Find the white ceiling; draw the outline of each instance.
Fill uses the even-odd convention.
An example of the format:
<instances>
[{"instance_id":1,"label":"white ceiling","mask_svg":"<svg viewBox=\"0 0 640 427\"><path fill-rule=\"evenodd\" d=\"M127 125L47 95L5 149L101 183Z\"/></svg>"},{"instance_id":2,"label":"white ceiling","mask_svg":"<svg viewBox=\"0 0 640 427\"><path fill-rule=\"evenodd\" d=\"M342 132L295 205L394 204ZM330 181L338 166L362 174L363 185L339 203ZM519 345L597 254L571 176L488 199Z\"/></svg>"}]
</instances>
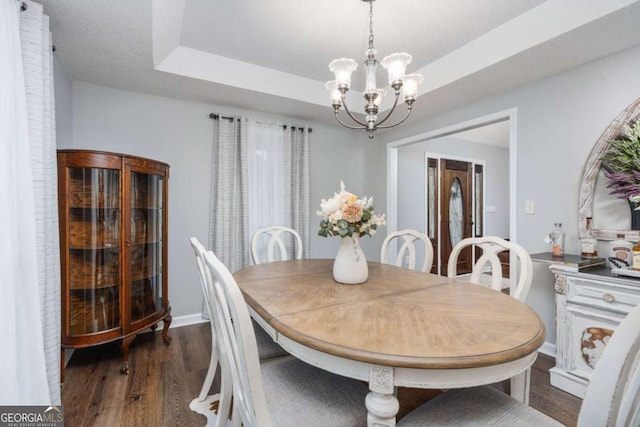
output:
<instances>
[{"instance_id":1,"label":"white ceiling","mask_svg":"<svg viewBox=\"0 0 640 427\"><path fill-rule=\"evenodd\" d=\"M368 36L368 4L359 0L118 0L102 1L38 0L51 18L51 26L57 57L74 80L139 92L186 99L212 104L269 112L298 119L337 125L323 83L333 78L326 65L335 57L351 57L362 64ZM640 43L640 0L379 0L374 2L374 30L379 59L394 51L408 51L414 59L407 72L420 72L425 77L410 121L416 121L596 59ZM357 93L350 93L347 99L352 110L359 110L364 103ZM361 65L354 75L352 92L361 91L363 84ZM381 83L387 80L381 69L377 80Z\"/></svg>"},{"instance_id":2,"label":"white ceiling","mask_svg":"<svg viewBox=\"0 0 640 427\"><path fill-rule=\"evenodd\" d=\"M488 125L479 127L451 135L453 138L464 140L471 142L486 144L505 148L509 148L510 124L508 120Z\"/></svg>"}]
</instances>

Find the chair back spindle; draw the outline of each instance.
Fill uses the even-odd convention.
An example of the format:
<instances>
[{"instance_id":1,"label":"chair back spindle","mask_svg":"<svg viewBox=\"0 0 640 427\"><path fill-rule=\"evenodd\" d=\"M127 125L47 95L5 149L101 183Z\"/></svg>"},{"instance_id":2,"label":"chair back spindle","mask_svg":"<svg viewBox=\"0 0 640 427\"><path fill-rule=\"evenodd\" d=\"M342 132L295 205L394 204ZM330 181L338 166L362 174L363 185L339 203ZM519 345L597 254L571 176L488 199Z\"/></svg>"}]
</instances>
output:
<instances>
[{"instance_id":1,"label":"chair back spindle","mask_svg":"<svg viewBox=\"0 0 640 427\"><path fill-rule=\"evenodd\" d=\"M285 238L293 239L295 248L291 252L296 259L302 259L302 241L298 233L292 228L281 226L272 226L258 229L253 235L251 239L251 252L252 260L256 265L265 262L260 255L264 249L261 250L260 244L264 236L269 238L266 246L267 262L271 262L279 260L288 260L289 258Z\"/></svg>"},{"instance_id":2,"label":"chair back spindle","mask_svg":"<svg viewBox=\"0 0 640 427\"><path fill-rule=\"evenodd\" d=\"M424 234L415 230L406 230L396 231L388 234L383 242L381 252L381 262L398 266L402 266L406 257L407 261L407 267L410 269L416 269L417 252L416 247L416 242L422 242L423 252L423 262L418 271L429 272L431 269L433 261L433 247L428 237ZM398 250L394 261L389 261L389 253L391 244L395 239L399 244L402 242Z\"/></svg>"},{"instance_id":3,"label":"chair back spindle","mask_svg":"<svg viewBox=\"0 0 640 427\"><path fill-rule=\"evenodd\" d=\"M469 280L473 283L487 286L499 291L503 288L502 266L498 254L503 251L508 251L516 257L518 269L511 269L512 273L517 271L517 280L514 288L510 287L510 295L521 301L525 300L530 288L532 281L533 267L531 257L521 245L494 236L464 238L453 248L449 258L447 276L451 278L458 277L456 269L458 257L464 249L470 246L476 246L482 249L482 254L474 264ZM487 283L487 266L491 272L489 283Z\"/></svg>"}]
</instances>

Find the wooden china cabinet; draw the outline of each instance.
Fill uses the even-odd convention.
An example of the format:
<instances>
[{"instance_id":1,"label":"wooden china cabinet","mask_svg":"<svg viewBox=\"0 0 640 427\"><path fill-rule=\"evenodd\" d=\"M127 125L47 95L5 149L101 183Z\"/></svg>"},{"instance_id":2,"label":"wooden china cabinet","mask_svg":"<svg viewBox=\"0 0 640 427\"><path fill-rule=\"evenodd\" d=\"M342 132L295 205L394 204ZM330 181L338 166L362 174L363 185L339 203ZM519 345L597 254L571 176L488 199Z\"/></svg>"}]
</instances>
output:
<instances>
[{"instance_id":1,"label":"wooden china cabinet","mask_svg":"<svg viewBox=\"0 0 640 427\"><path fill-rule=\"evenodd\" d=\"M167 164L143 158L112 153L83 150L58 150L59 204L62 294L61 298L62 318L62 375L64 380L64 353L66 348L81 348L120 340L123 360L121 372L126 375L129 370L129 347L137 334L148 328L155 330L160 321L164 322L162 337L167 345L171 339L167 334L171 319L167 288L167 193L169 168Z\"/></svg>"}]
</instances>

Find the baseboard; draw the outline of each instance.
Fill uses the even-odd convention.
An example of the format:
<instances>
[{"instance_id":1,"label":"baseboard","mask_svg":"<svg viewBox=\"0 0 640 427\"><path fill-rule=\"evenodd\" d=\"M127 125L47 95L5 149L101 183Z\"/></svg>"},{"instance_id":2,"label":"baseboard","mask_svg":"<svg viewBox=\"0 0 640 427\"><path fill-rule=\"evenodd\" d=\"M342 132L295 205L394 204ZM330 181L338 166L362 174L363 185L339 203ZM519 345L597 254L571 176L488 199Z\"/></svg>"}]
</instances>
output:
<instances>
[{"instance_id":1,"label":"baseboard","mask_svg":"<svg viewBox=\"0 0 640 427\"><path fill-rule=\"evenodd\" d=\"M202 313L196 313L182 316L173 317L172 321L170 325L170 329L202 323L209 322L209 320L204 318L203 317Z\"/></svg>"},{"instance_id":2,"label":"baseboard","mask_svg":"<svg viewBox=\"0 0 640 427\"><path fill-rule=\"evenodd\" d=\"M551 357L555 358L556 356L555 344L553 344L549 342L544 342L542 346L538 349L539 352Z\"/></svg>"},{"instance_id":3,"label":"baseboard","mask_svg":"<svg viewBox=\"0 0 640 427\"><path fill-rule=\"evenodd\" d=\"M549 371L550 375L550 384L555 387L565 391L584 400L586 389L588 385L588 381L584 379L571 374L554 367Z\"/></svg>"},{"instance_id":4,"label":"baseboard","mask_svg":"<svg viewBox=\"0 0 640 427\"><path fill-rule=\"evenodd\" d=\"M74 349L65 349L64 355L65 354L64 366L66 367L68 364L74 352Z\"/></svg>"},{"instance_id":5,"label":"baseboard","mask_svg":"<svg viewBox=\"0 0 640 427\"><path fill-rule=\"evenodd\" d=\"M201 312L182 316L172 317L172 321L169 328L170 329L202 323L209 322L209 320L204 318ZM159 321L157 330L162 330L165 322ZM149 328L139 333L145 333L154 332Z\"/></svg>"}]
</instances>

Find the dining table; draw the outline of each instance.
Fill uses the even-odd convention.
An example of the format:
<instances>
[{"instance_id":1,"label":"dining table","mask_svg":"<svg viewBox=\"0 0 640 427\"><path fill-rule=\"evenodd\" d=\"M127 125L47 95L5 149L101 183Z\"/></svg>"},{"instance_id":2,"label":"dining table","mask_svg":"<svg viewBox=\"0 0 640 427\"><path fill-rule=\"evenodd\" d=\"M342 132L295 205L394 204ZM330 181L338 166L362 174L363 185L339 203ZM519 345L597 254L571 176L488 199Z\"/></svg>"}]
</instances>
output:
<instances>
[{"instance_id":1,"label":"dining table","mask_svg":"<svg viewBox=\"0 0 640 427\"><path fill-rule=\"evenodd\" d=\"M234 277L243 293L252 317L277 343L294 356L321 369L368 383L369 391L364 402L368 412L367 426L394 426L400 405L394 391L399 387L438 389L463 388L511 380L510 394L517 399L528 404L530 369L545 338L545 326L538 314L524 303L506 294L466 281L375 262L368 262L369 275L366 282L353 285L338 283L332 277L332 259L304 259L273 262L249 266L234 273Z\"/></svg>"}]
</instances>

